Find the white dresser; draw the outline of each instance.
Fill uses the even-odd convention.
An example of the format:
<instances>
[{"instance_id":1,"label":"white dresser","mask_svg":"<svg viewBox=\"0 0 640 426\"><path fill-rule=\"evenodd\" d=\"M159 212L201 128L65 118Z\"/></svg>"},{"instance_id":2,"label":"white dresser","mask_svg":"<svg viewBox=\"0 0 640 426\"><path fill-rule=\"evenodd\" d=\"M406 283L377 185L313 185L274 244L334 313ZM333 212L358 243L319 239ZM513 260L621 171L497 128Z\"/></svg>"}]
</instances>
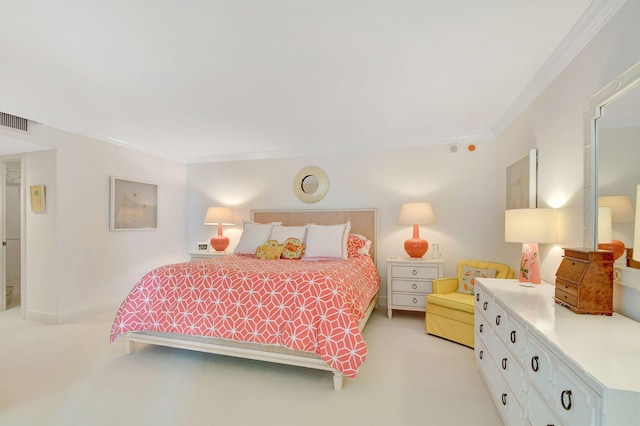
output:
<instances>
[{"instance_id":1,"label":"white dresser","mask_svg":"<svg viewBox=\"0 0 640 426\"><path fill-rule=\"evenodd\" d=\"M393 309L402 310L419 311L426 312L426 306L425 295L432 292L432 280L444 277L443 276L444 259L413 259L405 257L389 257L387 260L387 282L388 304L388 319L392 318Z\"/></svg>"},{"instance_id":2,"label":"white dresser","mask_svg":"<svg viewBox=\"0 0 640 426\"><path fill-rule=\"evenodd\" d=\"M475 353L477 365L506 425L556 425L605 425L609 426L640 425L640 323L615 313L611 316L577 314L554 302L554 285L543 284L529 288L520 286L517 280L488 279L484 278L476 280L475 326Z\"/></svg>"}]
</instances>

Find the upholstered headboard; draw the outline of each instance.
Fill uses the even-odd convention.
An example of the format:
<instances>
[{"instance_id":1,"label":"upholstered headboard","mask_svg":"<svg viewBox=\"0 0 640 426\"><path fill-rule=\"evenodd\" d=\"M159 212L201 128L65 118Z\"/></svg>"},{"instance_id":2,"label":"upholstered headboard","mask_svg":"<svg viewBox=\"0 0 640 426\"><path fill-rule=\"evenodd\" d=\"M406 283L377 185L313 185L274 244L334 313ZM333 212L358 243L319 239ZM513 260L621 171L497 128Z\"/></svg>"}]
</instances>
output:
<instances>
[{"instance_id":1,"label":"upholstered headboard","mask_svg":"<svg viewBox=\"0 0 640 426\"><path fill-rule=\"evenodd\" d=\"M370 253L375 264L376 260L377 234L377 224L376 209L347 209L345 210L252 210L252 220L262 223L274 222L278 221L285 225L291 226L302 225L313 223L320 225L329 225L345 223L350 220L351 226L351 233L363 235L373 242Z\"/></svg>"}]
</instances>

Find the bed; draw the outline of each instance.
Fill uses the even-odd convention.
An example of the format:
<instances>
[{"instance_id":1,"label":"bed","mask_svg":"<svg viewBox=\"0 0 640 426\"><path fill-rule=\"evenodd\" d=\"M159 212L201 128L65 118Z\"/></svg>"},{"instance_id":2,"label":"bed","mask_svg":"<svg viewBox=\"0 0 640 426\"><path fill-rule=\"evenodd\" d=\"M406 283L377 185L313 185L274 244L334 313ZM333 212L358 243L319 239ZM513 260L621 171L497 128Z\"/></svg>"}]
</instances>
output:
<instances>
[{"instance_id":1,"label":"bed","mask_svg":"<svg viewBox=\"0 0 640 426\"><path fill-rule=\"evenodd\" d=\"M134 353L136 342L332 371L334 389L341 390L345 377L355 379L368 351L361 333L377 303L380 278L375 265L376 213L374 209L352 210L252 211L252 221L261 224L280 223L279 229L314 224L316 230L325 225L350 224L349 241L368 240L367 255L350 246L348 259L292 260L261 260L251 256L217 256L213 258L162 266L151 271L134 287L120 307L113 322L111 340L123 337L127 354Z\"/></svg>"}]
</instances>

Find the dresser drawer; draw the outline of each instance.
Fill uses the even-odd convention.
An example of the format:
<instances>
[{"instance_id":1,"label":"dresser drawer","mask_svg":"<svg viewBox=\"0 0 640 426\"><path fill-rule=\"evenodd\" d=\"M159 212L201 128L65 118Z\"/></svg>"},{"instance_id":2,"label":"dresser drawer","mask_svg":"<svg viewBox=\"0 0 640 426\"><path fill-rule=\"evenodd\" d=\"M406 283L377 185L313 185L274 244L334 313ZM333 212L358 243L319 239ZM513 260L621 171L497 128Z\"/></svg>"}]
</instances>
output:
<instances>
[{"instance_id":1,"label":"dresser drawer","mask_svg":"<svg viewBox=\"0 0 640 426\"><path fill-rule=\"evenodd\" d=\"M432 293L432 281L402 280L398 280L394 279L392 282L392 291L397 292L417 293L423 295L428 293Z\"/></svg>"},{"instance_id":2,"label":"dresser drawer","mask_svg":"<svg viewBox=\"0 0 640 426\"><path fill-rule=\"evenodd\" d=\"M506 384L506 383L499 374L495 375L495 379L492 385L492 396L496 403L496 406L506 424L509 425L526 425L522 408L519 402L511 390Z\"/></svg>"},{"instance_id":3,"label":"dresser drawer","mask_svg":"<svg viewBox=\"0 0 640 426\"><path fill-rule=\"evenodd\" d=\"M493 348L493 360L497 370L501 373L512 392L513 397L517 399L521 405L524 398L523 392L524 390L524 374L522 366L519 364L519 360L511 354L500 340L495 340Z\"/></svg>"},{"instance_id":4,"label":"dresser drawer","mask_svg":"<svg viewBox=\"0 0 640 426\"><path fill-rule=\"evenodd\" d=\"M575 295L565 292L562 290L558 288L556 288L555 292L555 296L558 301L564 302L572 306L577 307L579 306L578 301L578 297Z\"/></svg>"},{"instance_id":5,"label":"dresser drawer","mask_svg":"<svg viewBox=\"0 0 640 426\"><path fill-rule=\"evenodd\" d=\"M554 373L554 382L552 394L552 401L555 405L556 411L566 424L573 425L597 425L599 422L596 416L599 412L601 404L601 398L595 391L574 373L558 361Z\"/></svg>"},{"instance_id":6,"label":"dresser drawer","mask_svg":"<svg viewBox=\"0 0 640 426\"><path fill-rule=\"evenodd\" d=\"M426 279L434 279L438 278L438 267L420 266L411 266L395 265L391 267L391 274L393 278L403 278Z\"/></svg>"},{"instance_id":7,"label":"dresser drawer","mask_svg":"<svg viewBox=\"0 0 640 426\"><path fill-rule=\"evenodd\" d=\"M526 344L526 365L524 366L532 383L538 388L542 396L550 401L551 399L552 373L552 367L551 356L546 348L529 334Z\"/></svg>"},{"instance_id":8,"label":"dresser drawer","mask_svg":"<svg viewBox=\"0 0 640 426\"><path fill-rule=\"evenodd\" d=\"M561 279L557 279L556 282L556 289L559 289L568 294L569 294L573 295L577 297L579 296L579 288L577 285L568 283Z\"/></svg>"},{"instance_id":9,"label":"dresser drawer","mask_svg":"<svg viewBox=\"0 0 640 426\"><path fill-rule=\"evenodd\" d=\"M574 259L565 257L562 261L556 273L556 276L570 282L577 284L580 282L588 267L588 263Z\"/></svg>"},{"instance_id":10,"label":"dresser drawer","mask_svg":"<svg viewBox=\"0 0 640 426\"><path fill-rule=\"evenodd\" d=\"M426 306L426 301L424 296L420 295L402 294L395 293L392 295L393 301L393 305L396 306L409 307L420 308L424 309Z\"/></svg>"},{"instance_id":11,"label":"dresser drawer","mask_svg":"<svg viewBox=\"0 0 640 426\"><path fill-rule=\"evenodd\" d=\"M540 425L542 426L547 425L560 426L563 424L560 420L550 408L543 398L535 388L530 388L527 394L527 405L528 419L531 425Z\"/></svg>"}]
</instances>

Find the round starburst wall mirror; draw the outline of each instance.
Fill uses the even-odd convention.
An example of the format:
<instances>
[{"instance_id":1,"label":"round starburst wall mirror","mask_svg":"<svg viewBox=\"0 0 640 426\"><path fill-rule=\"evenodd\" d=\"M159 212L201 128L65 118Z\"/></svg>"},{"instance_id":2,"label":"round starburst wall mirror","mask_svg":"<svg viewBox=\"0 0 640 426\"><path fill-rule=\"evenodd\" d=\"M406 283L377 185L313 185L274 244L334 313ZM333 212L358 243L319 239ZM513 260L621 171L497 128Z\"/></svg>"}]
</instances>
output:
<instances>
[{"instance_id":1,"label":"round starburst wall mirror","mask_svg":"<svg viewBox=\"0 0 640 426\"><path fill-rule=\"evenodd\" d=\"M328 175L320 168L315 166L307 166L300 170L296 175L293 182L294 192L296 194L297 198L306 203L315 203L319 201L325 196L328 191L329 185Z\"/></svg>"}]
</instances>

